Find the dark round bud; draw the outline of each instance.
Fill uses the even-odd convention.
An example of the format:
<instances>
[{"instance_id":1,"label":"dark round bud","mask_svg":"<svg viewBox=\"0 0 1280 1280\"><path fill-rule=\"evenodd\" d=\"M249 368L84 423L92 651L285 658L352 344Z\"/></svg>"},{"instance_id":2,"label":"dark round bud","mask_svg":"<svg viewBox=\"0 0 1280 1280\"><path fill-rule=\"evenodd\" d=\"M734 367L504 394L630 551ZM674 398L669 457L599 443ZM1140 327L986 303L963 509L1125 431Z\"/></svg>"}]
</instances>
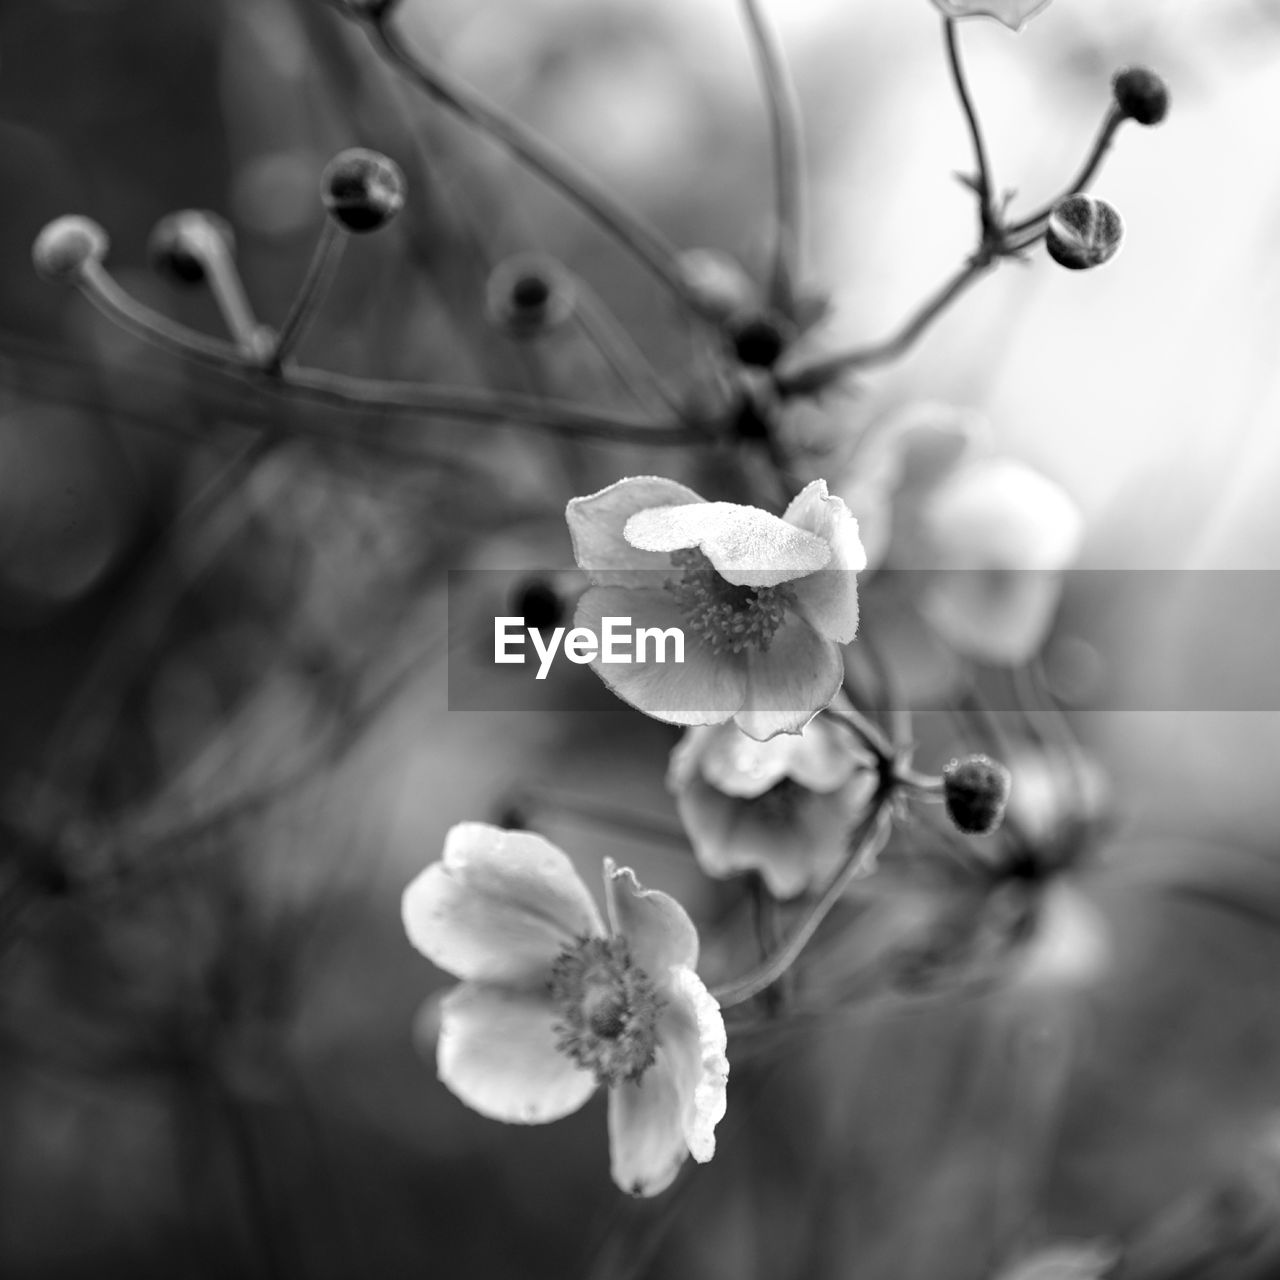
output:
<instances>
[{"instance_id":1,"label":"dark round bud","mask_svg":"<svg viewBox=\"0 0 1280 1280\"><path fill-rule=\"evenodd\" d=\"M184 210L167 215L157 223L148 240L148 256L157 271L183 284L198 284L204 281L210 255L219 251L231 254L234 249L234 235L225 220L212 213L196 210Z\"/></svg>"},{"instance_id":2,"label":"dark round bud","mask_svg":"<svg viewBox=\"0 0 1280 1280\"><path fill-rule=\"evenodd\" d=\"M330 161L322 176L323 201L328 214L350 233L367 233L381 229L399 213L405 202L405 179L400 167L386 155L363 148L353 148L341 152Z\"/></svg>"},{"instance_id":3,"label":"dark round bud","mask_svg":"<svg viewBox=\"0 0 1280 1280\"><path fill-rule=\"evenodd\" d=\"M1163 121L1167 114L1169 106L1169 91L1164 81L1156 72L1144 67L1131 67L1120 70L1115 76L1112 85L1114 101L1123 116L1143 126L1154 126Z\"/></svg>"},{"instance_id":4,"label":"dark round bud","mask_svg":"<svg viewBox=\"0 0 1280 1280\"><path fill-rule=\"evenodd\" d=\"M514 337L527 338L538 336L564 323L574 311L575 299L572 283L563 267L551 257L534 254L518 254L496 265L489 278L486 289L487 312L492 323Z\"/></svg>"},{"instance_id":5,"label":"dark round bud","mask_svg":"<svg viewBox=\"0 0 1280 1280\"><path fill-rule=\"evenodd\" d=\"M1045 238L1047 252L1059 265L1072 270L1090 269L1109 261L1119 249L1123 238L1123 223L1117 210L1105 201L1082 193L1065 197L1055 205L1049 217Z\"/></svg>"},{"instance_id":6,"label":"dark round bud","mask_svg":"<svg viewBox=\"0 0 1280 1280\"><path fill-rule=\"evenodd\" d=\"M513 615L523 618L526 625L540 632L551 630L563 622L566 610L566 602L555 586L544 577L532 576L518 582L513 592L511 606Z\"/></svg>"},{"instance_id":7,"label":"dark round bud","mask_svg":"<svg viewBox=\"0 0 1280 1280\"><path fill-rule=\"evenodd\" d=\"M786 348L787 338L779 324L768 317L755 316L734 327L732 338L735 353L742 364L757 368L772 368Z\"/></svg>"},{"instance_id":8,"label":"dark round bud","mask_svg":"<svg viewBox=\"0 0 1280 1280\"><path fill-rule=\"evenodd\" d=\"M89 262L102 262L108 250L109 241L104 229L95 221L79 215L68 215L57 219L45 226L34 241L32 259L37 273L46 280L62 283L74 282Z\"/></svg>"},{"instance_id":9,"label":"dark round bud","mask_svg":"<svg viewBox=\"0 0 1280 1280\"><path fill-rule=\"evenodd\" d=\"M999 828L1011 790L1011 773L1005 766L982 754L974 754L950 761L943 771L943 791L946 810L954 825L963 833L978 835L988 834Z\"/></svg>"}]
</instances>

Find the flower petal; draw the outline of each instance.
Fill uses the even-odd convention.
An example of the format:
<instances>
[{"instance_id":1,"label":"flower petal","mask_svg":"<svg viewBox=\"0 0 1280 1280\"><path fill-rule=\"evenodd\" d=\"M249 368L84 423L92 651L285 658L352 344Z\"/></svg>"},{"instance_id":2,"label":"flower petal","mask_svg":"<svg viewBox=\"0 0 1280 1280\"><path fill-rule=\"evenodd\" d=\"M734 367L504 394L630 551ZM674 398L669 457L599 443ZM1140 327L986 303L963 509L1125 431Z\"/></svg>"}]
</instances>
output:
<instances>
[{"instance_id":1,"label":"flower petal","mask_svg":"<svg viewBox=\"0 0 1280 1280\"><path fill-rule=\"evenodd\" d=\"M667 970L674 966L693 967L697 962L699 951L698 935L690 918L682 906L667 893L642 888L630 868L617 868L610 859L605 859L605 887L607 908L612 932L627 939L632 960L655 981L662 981Z\"/></svg>"},{"instance_id":2,"label":"flower petal","mask_svg":"<svg viewBox=\"0 0 1280 1280\"><path fill-rule=\"evenodd\" d=\"M698 494L677 482L659 477L646 476L623 479L594 494L573 499L567 504L566 517L577 562L595 585L649 586L653 583L652 570L670 571L669 555L644 551L628 543L622 534L629 518L638 512L653 507L703 502Z\"/></svg>"},{"instance_id":3,"label":"flower petal","mask_svg":"<svg viewBox=\"0 0 1280 1280\"><path fill-rule=\"evenodd\" d=\"M502 987L463 983L446 996L440 1006L441 1025L437 1047L438 1078L470 1108L491 1119L508 1123L539 1124L557 1120L578 1110L597 1088L596 1078L556 1048L554 1026L558 1012L546 992L518 992Z\"/></svg>"},{"instance_id":4,"label":"flower petal","mask_svg":"<svg viewBox=\"0 0 1280 1280\"><path fill-rule=\"evenodd\" d=\"M824 568L793 583L797 611L821 636L839 643L849 643L856 635L859 617L856 573L867 567L867 555L859 539L857 522L842 499L828 494L825 480L816 480L806 486L787 508L783 520L824 540L831 549L830 559Z\"/></svg>"},{"instance_id":5,"label":"flower petal","mask_svg":"<svg viewBox=\"0 0 1280 1280\"><path fill-rule=\"evenodd\" d=\"M725 1113L728 1070L724 1024L717 1004L691 969L676 969L666 994L669 1003L659 1023L659 1042L654 1063L638 1083L625 1083L610 1092L609 1125L613 1177L618 1186L632 1195L653 1196L669 1187L688 1154L703 1163L714 1156L714 1129Z\"/></svg>"},{"instance_id":6,"label":"flower petal","mask_svg":"<svg viewBox=\"0 0 1280 1280\"><path fill-rule=\"evenodd\" d=\"M577 937L604 933L598 908L565 854L540 836L468 821L454 826L446 837L443 859L426 868L403 892L402 919L410 942L434 963L458 977L477 981L527 984L539 982L559 953Z\"/></svg>"},{"instance_id":7,"label":"flower petal","mask_svg":"<svg viewBox=\"0 0 1280 1280\"><path fill-rule=\"evenodd\" d=\"M758 508L731 503L701 501L695 504L659 506L638 512L627 521L623 535L631 546L651 552L671 552L698 546L721 576L731 583L756 587L771 586L810 574L828 564L832 554L831 546L823 539Z\"/></svg>"},{"instance_id":8,"label":"flower petal","mask_svg":"<svg viewBox=\"0 0 1280 1280\"><path fill-rule=\"evenodd\" d=\"M734 718L736 725L751 737L764 740L780 733L799 733L817 712L829 704L839 690L845 674L838 646L820 636L804 621L795 621L781 628L766 652L750 652L747 670L746 696L741 709Z\"/></svg>"},{"instance_id":9,"label":"flower petal","mask_svg":"<svg viewBox=\"0 0 1280 1280\"><path fill-rule=\"evenodd\" d=\"M765 742L749 737L732 724L709 731L710 736L701 739L696 768L701 777L726 794L745 798L758 797L788 777L813 791L832 792L847 781L855 770L872 764L872 756L854 745L847 731L832 722L814 720L799 734L780 735Z\"/></svg>"},{"instance_id":10,"label":"flower petal","mask_svg":"<svg viewBox=\"0 0 1280 1280\"><path fill-rule=\"evenodd\" d=\"M1048 6L1051 0L933 0L935 7L948 17L986 16L994 18L1012 30L1020 30L1027 20Z\"/></svg>"},{"instance_id":11,"label":"flower petal","mask_svg":"<svg viewBox=\"0 0 1280 1280\"><path fill-rule=\"evenodd\" d=\"M1077 506L1060 486L1015 458L992 458L968 463L938 485L923 508L922 517L926 532L937 549L939 568L1001 568L1027 570L1057 570L1067 568L1079 552L1084 526Z\"/></svg>"},{"instance_id":12,"label":"flower petal","mask_svg":"<svg viewBox=\"0 0 1280 1280\"><path fill-rule=\"evenodd\" d=\"M746 662L737 655L716 655L696 637L685 635L683 662L671 661L674 650L668 645L667 660L624 663L592 661L592 668L615 694L645 714L664 722L683 725L716 724L729 720L743 704L746 688ZM604 586L588 588L579 601L574 624L602 634L604 617L630 618L635 628L677 629L684 635L684 619L670 594L658 587L632 588Z\"/></svg>"},{"instance_id":13,"label":"flower petal","mask_svg":"<svg viewBox=\"0 0 1280 1280\"><path fill-rule=\"evenodd\" d=\"M1052 625L1061 593L1061 575L1057 573L1006 569L960 570L940 574L931 580L920 600L920 611L941 638L962 656L997 665L1018 666L1030 660L1040 649Z\"/></svg>"}]
</instances>

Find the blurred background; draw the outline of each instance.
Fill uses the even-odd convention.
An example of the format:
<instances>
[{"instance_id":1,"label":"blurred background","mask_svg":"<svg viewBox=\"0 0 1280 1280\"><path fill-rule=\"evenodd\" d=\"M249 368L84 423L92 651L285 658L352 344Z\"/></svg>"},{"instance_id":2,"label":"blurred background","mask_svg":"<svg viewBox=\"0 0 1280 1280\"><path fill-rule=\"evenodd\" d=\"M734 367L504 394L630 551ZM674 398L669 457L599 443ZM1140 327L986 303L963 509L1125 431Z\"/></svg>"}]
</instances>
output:
<instances>
[{"instance_id":1,"label":"blurred background","mask_svg":"<svg viewBox=\"0 0 1280 1280\"><path fill-rule=\"evenodd\" d=\"M1142 693L1071 717L1112 797L1114 821L1091 854L1042 889L1094 942L1055 949L1047 928L1014 955L994 992L848 1008L742 1044L716 1160L654 1203L625 1202L608 1181L603 1099L547 1129L497 1126L463 1109L412 1042L415 1011L445 981L404 942L398 895L459 819L496 818L543 787L555 794L533 817L592 877L608 853L709 921L733 908L732 891L702 879L678 836L662 776L675 733L628 710L581 669L560 674L543 710L465 711L449 703L489 635L468 630L537 571L570 563L563 503L630 473L677 474L705 492L733 490L735 461L544 437L516 427L337 412L261 396L163 356L33 274L29 246L48 219L80 211L107 227L116 277L140 300L209 333L219 322L207 295L166 282L146 262L149 229L174 208L211 208L233 224L245 287L262 321L281 322L320 232L320 170L342 146L376 146L405 168L409 205L388 232L354 242L299 358L339 372L501 388L628 408L607 370L573 330L532 346L498 332L484 314L491 267L521 249L554 253L591 287L676 388L699 385L688 330L659 290L565 203L391 75L359 31L318 0L12 0L0 12L0 877L0 1276L407 1275L985 1278L1060 1240L1140 1241L1138 1276L1268 1276L1280 1271L1280 850L1280 717L1271 674L1280 592L1221 590L1232 572L1280 569L1280 386L1273 354L1280 327L1280 7L1268 0L1059 0L1016 37L992 22L965 23L965 51L997 175L1027 209L1053 194L1086 152L1118 66L1145 62L1167 77L1175 105L1160 130L1125 129L1095 189L1125 215L1124 251L1100 272L1064 273L1040 252L982 282L901 362L799 414L798 428L838 440L913 399L947 400L987 415L999 446L1061 482L1086 514L1087 543L1046 658L1051 672ZM412 40L544 133L681 246L721 249L761 279L771 216L767 132L750 52L732 0L404 0L399 18ZM772 0L807 122L811 210L805 282L831 299L830 319L803 339L816 352L886 335L972 248L968 144L927 0ZM925 917L980 909L935 885L906 887ZM478 568L476 598L446 609L446 572ZM918 728L928 768L954 743L927 718ZM1120 569L1152 575L1134 604ZM842 971L834 942L814 981Z\"/></svg>"}]
</instances>

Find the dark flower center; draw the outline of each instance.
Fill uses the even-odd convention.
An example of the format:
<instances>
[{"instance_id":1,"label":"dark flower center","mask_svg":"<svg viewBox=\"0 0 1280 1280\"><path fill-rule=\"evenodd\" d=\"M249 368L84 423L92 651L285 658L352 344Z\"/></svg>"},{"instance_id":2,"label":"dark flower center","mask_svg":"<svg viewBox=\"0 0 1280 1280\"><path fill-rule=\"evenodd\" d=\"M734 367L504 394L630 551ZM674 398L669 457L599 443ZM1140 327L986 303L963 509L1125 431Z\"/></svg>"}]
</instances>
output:
<instances>
[{"instance_id":1,"label":"dark flower center","mask_svg":"<svg viewBox=\"0 0 1280 1280\"><path fill-rule=\"evenodd\" d=\"M745 648L766 652L794 599L786 585L757 588L730 583L718 573L701 549L691 548L671 552L671 564L682 572L679 577L667 579L663 586L674 598L685 620L687 630L707 644L714 653L741 653Z\"/></svg>"},{"instance_id":2,"label":"dark flower center","mask_svg":"<svg viewBox=\"0 0 1280 1280\"><path fill-rule=\"evenodd\" d=\"M664 1006L647 974L632 963L626 938L585 937L562 952L553 965L549 991L562 1016L555 1025L556 1047L580 1066L593 1072L602 1086L639 1080L655 1059L657 1018Z\"/></svg>"},{"instance_id":3,"label":"dark flower center","mask_svg":"<svg viewBox=\"0 0 1280 1280\"><path fill-rule=\"evenodd\" d=\"M769 827L782 829L792 825L802 800L809 793L807 789L791 778L785 777L760 795L746 801L754 818Z\"/></svg>"}]
</instances>

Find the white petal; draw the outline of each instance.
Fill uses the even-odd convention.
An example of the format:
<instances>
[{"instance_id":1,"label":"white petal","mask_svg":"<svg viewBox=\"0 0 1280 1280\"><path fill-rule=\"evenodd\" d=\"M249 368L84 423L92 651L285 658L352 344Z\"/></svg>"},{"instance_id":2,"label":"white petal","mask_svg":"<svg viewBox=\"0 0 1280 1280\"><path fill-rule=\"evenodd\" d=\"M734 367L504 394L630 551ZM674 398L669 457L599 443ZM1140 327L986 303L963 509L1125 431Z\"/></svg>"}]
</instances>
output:
<instances>
[{"instance_id":1,"label":"white petal","mask_svg":"<svg viewBox=\"0 0 1280 1280\"><path fill-rule=\"evenodd\" d=\"M842 499L828 494L825 480L812 481L792 502L783 516L786 521L826 541L831 549L831 557L823 569L796 582L793 588L797 601L796 609L824 638L847 644L856 636L859 618L856 574L867 567L867 555L860 541L857 522Z\"/></svg>"},{"instance_id":2,"label":"white petal","mask_svg":"<svg viewBox=\"0 0 1280 1280\"><path fill-rule=\"evenodd\" d=\"M731 583L756 587L776 585L811 573L827 564L832 554L830 545L823 539L758 508L723 502L701 502L694 504L661 506L642 511L628 519L623 533L629 545L647 551L668 553L698 546L722 577Z\"/></svg>"},{"instance_id":3,"label":"white petal","mask_svg":"<svg viewBox=\"0 0 1280 1280\"><path fill-rule=\"evenodd\" d=\"M630 868L616 868L610 859L605 859L605 891L612 933L627 938L631 960L652 978L658 981L672 966L692 966L697 963L699 944L696 929L684 908L667 893L642 888Z\"/></svg>"},{"instance_id":4,"label":"white petal","mask_svg":"<svg viewBox=\"0 0 1280 1280\"><path fill-rule=\"evenodd\" d=\"M937 549L938 565L922 566L963 569L999 568L1033 571L1061 570L1069 566L1079 552L1083 534L1083 519L1076 505L1060 486L1019 461L1007 457L977 460L960 468L936 487L921 512L926 532Z\"/></svg>"},{"instance_id":5,"label":"white petal","mask_svg":"<svg viewBox=\"0 0 1280 1280\"><path fill-rule=\"evenodd\" d=\"M994 18L1013 30L1019 30L1028 19L1048 6L1051 0L933 0L934 5L945 15L952 17L984 16Z\"/></svg>"},{"instance_id":6,"label":"white petal","mask_svg":"<svg viewBox=\"0 0 1280 1280\"><path fill-rule=\"evenodd\" d=\"M654 628L665 633L674 627L684 635L683 662L675 662L675 645L667 642L664 662L654 660L655 644L647 644L645 662L605 663L598 658L592 661L592 668L615 694L643 713L664 722L683 725L716 724L729 720L743 704L746 687L746 661L736 654L717 655L695 637L684 632L685 621L672 596L659 588L602 586L589 588L580 599L574 624L602 635L604 617L630 618L633 629Z\"/></svg>"},{"instance_id":7,"label":"white petal","mask_svg":"<svg viewBox=\"0 0 1280 1280\"><path fill-rule=\"evenodd\" d=\"M821 637L805 621L791 620L776 633L767 652L750 652L748 662L746 697L734 721L749 736L763 740L780 733L799 733L817 713L831 702L841 687L845 672L838 645Z\"/></svg>"},{"instance_id":8,"label":"white petal","mask_svg":"<svg viewBox=\"0 0 1280 1280\"><path fill-rule=\"evenodd\" d=\"M597 906L566 855L539 835L504 830L482 823L461 823L449 830L442 860L426 868L405 890L402 900L402 920L411 943L437 965L459 977L477 981L527 984L539 982L559 953L581 935L598 936L605 930Z\"/></svg>"},{"instance_id":9,"label":"white petal","mask_svg":"<svg viewBox=\"0 0 1280 1280\"><path fill-rule=\"evenodd\" d=\"M609 1126L613 1177L618 1186L632 1195L656 1196L671 1184L688 1154L705 1163L715 1154L714 1129L725 1113L728 1070L724 1024L718 1006L691 969L674 969L665 995L670 1002L660 1021L656 1060L638 1083L621 1085L612 1090L609 1101Z\"/></svg>"},{"instance_id":10,"label":"white petal","mask_svg":"<svg viewBox=\"0 0 1280 1280\"><path fill-rule=\"evenodd\" d=\"M437 1061L439 1078L463 1103L486 1117L507 1123L538 1124L557 1120L578 1110L598 1087L593 1074L581 1068L555 1047L556 1009L545 992L517 992L505 988L466 983L455 988L441 1003Z\"/></svg>"},{"instance_id":11,"label":"white petal","mask_svg":"<svg viewBox=\"0 0 1280 1280\"><path fill-rule=\"evenodd\" d=\"M632 515L647 508L676 504L702 503L700 496L690 489L673 481L659 477L646 476L623 479L594 494L573 499L567 504L566 517L577 563L596 585L653 586L655 570L670 572L669 555L645 552L631 545L623 537L624 526Z\"/></svg>"}]
</instances>

